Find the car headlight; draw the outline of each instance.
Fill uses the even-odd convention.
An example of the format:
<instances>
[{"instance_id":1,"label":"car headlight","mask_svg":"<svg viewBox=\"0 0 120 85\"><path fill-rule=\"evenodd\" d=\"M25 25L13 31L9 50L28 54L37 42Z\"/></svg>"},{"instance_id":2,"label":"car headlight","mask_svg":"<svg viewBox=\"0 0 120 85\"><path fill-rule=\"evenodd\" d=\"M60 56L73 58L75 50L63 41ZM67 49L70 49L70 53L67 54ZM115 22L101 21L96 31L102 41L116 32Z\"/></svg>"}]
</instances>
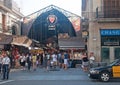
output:
<instances>
[{"instance_id":1,"label":"car headlight","mask_svg":"<svg viewBox=\"0 0 120 85\"><path fill-rule=\"evenodd\" d=\"M95 70L93 69L89 71L91 74L99 74L99 70Z\"/></svg>"}]
</instances>

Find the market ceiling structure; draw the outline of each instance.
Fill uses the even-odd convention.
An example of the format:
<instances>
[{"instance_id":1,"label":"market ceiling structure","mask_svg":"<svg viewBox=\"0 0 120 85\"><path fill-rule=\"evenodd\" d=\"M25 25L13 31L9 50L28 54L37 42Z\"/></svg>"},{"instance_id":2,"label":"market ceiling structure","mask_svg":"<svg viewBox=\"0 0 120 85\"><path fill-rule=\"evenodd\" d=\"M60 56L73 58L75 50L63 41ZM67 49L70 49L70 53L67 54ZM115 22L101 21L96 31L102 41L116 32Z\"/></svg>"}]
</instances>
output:
<instances>
[{"instance_id":1,"label":"market ceiling structure","mask_svg":"<svg viewBox=\"0 0 120 85\"><path fill-rule=\"evenodd\" d=\"M84 46L84 44L81 36L80 25L80 16L79 16L75 14L65 10L53 5L51 5L49 6L44 8L40 10L25 17L24 17L23 21L22 30L22 35L26 35L27 36L31 39L33 39L39 41L41 43L47 43L47 42L56 40L56 36L58 40L59 45L60 44L59 41L62 40L71 40L76 37L80 41L78 41L75 39L77 42L82 42L81 46L85 47ZM59 40L58 38L60 34L64 34L65 35L61 38L60 36ZM66 36L67 34L67 38ZM52 19L49 19L50 18Z\"/></svg>"}]
</instances>

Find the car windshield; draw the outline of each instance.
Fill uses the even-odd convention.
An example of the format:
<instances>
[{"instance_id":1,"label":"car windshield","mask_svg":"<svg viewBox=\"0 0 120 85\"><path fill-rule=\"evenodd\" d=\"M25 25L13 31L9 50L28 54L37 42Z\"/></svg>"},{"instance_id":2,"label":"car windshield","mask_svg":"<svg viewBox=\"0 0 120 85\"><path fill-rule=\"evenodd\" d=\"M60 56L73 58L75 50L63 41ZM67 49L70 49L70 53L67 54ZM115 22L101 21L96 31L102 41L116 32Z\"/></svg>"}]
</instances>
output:
<instances>
[{"instance_id":1,"label":"car windshield","mask_svg":"<svg viewBox=\"0 0 120 85\"><path fill-rule=\"evenodd\" d=\"M115 65L118 61L120 59L117 59L115 60L108 65L111 66Z\"/></svg>"}]
</instances>

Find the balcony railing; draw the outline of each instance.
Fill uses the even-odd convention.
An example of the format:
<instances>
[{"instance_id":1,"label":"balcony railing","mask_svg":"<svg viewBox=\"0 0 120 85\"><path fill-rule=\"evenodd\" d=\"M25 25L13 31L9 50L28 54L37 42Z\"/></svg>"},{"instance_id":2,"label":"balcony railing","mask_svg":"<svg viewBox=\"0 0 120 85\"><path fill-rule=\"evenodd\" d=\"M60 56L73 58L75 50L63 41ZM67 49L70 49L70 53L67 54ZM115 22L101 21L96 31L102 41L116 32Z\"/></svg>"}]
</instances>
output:
<instances>
[{"instance_id":1,"label":"balcony railing","mask_svg":"<svg viewBox=\"0 0 120 85\"><path fill-rule=\"evenodd\" d=\"M106 6L100 6L102 7L97 7L96 10L96 18L120 18L120 6L113 6L115 7L109 6L110 7Z\"/></svg>"}]
</instances>

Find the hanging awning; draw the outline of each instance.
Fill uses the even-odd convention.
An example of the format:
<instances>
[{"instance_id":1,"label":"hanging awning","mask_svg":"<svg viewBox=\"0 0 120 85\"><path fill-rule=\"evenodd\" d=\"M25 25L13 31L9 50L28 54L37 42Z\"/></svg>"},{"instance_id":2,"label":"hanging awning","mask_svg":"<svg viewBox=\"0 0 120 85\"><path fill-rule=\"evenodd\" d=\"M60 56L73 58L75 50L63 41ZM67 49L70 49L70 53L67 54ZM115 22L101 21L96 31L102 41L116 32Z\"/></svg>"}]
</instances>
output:
<instances>
[{"instance_id":1,"label":"hanging awning","mask_svg":"<svg viewBox=\"0 0 120 85\"><path fill-rule=\"evenodd\" d=\"M12 35L8 35L1 33L0 34L0 45L4 45L9 44L11 43L13 38L12 39Z\"/></svg>"},{"instance_id":2,"label":"hanging awning","mask_svg":"<svg viewBox=\"0 0 120 85\"><path fill-rule=\"evenodd\" d=\"M60 49L85 49L85 44L81 38L77 37L72 37L74 38L64 39L60 39L58 40L59 48Z\"/></svg>"},{"instance_id":3,"label":"hanging awning","mask_svg":"<svg viewBox=\"0 0 120 85\"><path fill-rule=\"evenodd\" d=\"M13 40L11 44L14 45L22 46L26 47L30 47L31 43L32 45L32 40L30 39L26 36L13 36Z\"/></svg>"},{"instance_id":4,"label":"hanging awning","mask_svg":"<svg viewBox=\"0 0 120 85\"><path fill-rule=\"evenodd\" d=\"M28 38L24 41L23 46L27 47L30 47L32 43L32 40Z\"/></svg>"}]
</instances>

